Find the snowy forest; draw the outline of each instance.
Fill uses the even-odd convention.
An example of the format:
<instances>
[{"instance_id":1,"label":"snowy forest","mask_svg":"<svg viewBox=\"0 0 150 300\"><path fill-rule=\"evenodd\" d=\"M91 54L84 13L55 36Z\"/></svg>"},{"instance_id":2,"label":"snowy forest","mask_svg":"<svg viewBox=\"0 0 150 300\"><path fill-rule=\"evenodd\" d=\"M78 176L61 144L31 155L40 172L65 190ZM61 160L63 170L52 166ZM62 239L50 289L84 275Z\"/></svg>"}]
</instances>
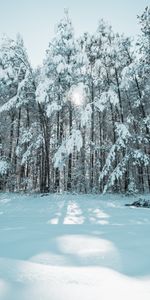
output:
<instances>
[{"instance_id":1,"label":"snowy forest","mask_svg":"<svg viewBox=\"0 0 150 300\"><path fill-rule=\"evenodd\" d=\"M4 35L0 42L0 191L23 191L60 192L64 191L80 193L100 193L110 191L115 193L148 192L150 188L150 64L150 8L147 7L137 19L141 30L137 40L114 32L112 28L104 20L99 21L94 34L85 33L81 36L76 38L71 20L66 10L64 16L58 23L56 27L54 38L50 40L43 59L43 65L36 68L32 67L22 38L19 33L15 41Z\"/></svg>"}]
</instances>

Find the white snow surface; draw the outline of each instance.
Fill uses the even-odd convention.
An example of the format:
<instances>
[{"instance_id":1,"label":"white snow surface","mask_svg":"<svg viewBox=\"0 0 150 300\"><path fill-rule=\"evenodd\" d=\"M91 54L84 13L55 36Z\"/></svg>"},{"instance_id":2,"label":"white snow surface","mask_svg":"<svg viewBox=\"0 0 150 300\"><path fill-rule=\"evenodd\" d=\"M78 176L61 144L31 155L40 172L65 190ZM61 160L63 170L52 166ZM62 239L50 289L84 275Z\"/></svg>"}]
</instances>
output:
<instances>
[{"instance_id":1,"label":"white snow surface","mask_svg":"<svg viewBox=\"0 0 150 300\"><path fill-rule=\"evenodd\" d=\"M75 300L79 299L88 300L150 300L150 260L149 256L150 246L150 209L142 208L125 207L124 203L130 203L139 198L139 196L126 197L108 194L104 195L77 195L69 194L40 196L42 195L27 195L4 193L0 193L0 300ZM150 199L150 195L148 194L142 198Z\"/></svg>"}]
</instances>

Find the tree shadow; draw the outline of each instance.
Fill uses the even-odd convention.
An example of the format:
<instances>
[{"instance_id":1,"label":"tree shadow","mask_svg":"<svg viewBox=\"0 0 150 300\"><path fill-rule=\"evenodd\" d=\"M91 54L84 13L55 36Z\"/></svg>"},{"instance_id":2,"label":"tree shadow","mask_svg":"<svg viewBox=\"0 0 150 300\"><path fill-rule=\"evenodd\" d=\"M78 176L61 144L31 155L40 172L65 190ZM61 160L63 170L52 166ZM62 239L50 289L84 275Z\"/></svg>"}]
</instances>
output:
<instances>
[{"instance_id":1,"label":"tree shadow","mask_svg":"<svg viewBox=\"0 0 150 300\"><path fill-rule=\"evenodd\" d=\"M16 224L14 230L0 231L1 236L0 243L0 256L12 259L28 260L43 264L62 266L67 266L90 267L94 266L99 267L106 267L119 272L125 275L134 277L150 275L149 244L150 244L149 233L149 227L146 223L141 225L130 223L125 226L117 226L112 219L110 209L100 204L95 208L92 201L87 200L83 202L82 200L76 201L75 196L68 196L62 201L58 201L51 210L47 211L47 207L51 208L54 204L49 201L49 206L43 202L43 211L40 207L38 216L35 208L35 215L34 214L34 204L29 215L25 208L22 216L18 210L18 220L14 220L14 215L12 215L9 221L9 225L10 229ZM57 214L57 225L50 225L46 223L52 210L53 215ZM5 214L0 217L4 220ZM5 223L9 220L6 217ZM15 219L17 216L15 213ZM68 221L73 223L67 223ZM132 210L131 215L132 218Z\"/></svg>"}]
</instances>

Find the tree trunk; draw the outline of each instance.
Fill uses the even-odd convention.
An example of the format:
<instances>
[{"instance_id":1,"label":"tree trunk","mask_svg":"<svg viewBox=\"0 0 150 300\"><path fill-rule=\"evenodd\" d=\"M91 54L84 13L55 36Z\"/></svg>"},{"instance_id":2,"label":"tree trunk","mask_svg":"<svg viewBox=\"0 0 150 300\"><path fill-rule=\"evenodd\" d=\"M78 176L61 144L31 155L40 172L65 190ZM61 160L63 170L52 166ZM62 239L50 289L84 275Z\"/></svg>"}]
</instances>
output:
<instances>
[{"instance_id":1,"label":"tree trunk","mask_svg":"<svg viewBox=\"0 0 150 300\"><path fill-rule=\"evenodd\" d=\"M68 174L67 187L67 191L71 191L72 185L72 153L69 154L68 165ZM69 133L71 137L72 131L72 106L70 101L69 108Z\"/></svg>"}]
</instances>

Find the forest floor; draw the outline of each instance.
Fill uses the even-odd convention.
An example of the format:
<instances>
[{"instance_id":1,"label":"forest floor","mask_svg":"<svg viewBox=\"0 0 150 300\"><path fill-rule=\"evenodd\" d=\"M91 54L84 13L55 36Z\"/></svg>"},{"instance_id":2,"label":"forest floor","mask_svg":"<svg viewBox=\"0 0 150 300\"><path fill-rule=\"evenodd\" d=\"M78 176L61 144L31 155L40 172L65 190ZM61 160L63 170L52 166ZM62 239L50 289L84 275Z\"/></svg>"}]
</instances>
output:
<instances>
[{"instance_id":1,"label":"forest floor","mask_svg":"<svg viewBox=\"0 0 150 300\"><path fill-rule=\"evenodd\" d=\"M140 197L128 197L116 195L71 195L67 194L59 195L50 195L41 197L41 195L25 195L5 193L0 193L0 300L111 300L150 300L150 209L142 208L125 207L125 203L131 203ZM147 194L141 198L150 199L150 195Z\"/></svg>"}]
</instances>

